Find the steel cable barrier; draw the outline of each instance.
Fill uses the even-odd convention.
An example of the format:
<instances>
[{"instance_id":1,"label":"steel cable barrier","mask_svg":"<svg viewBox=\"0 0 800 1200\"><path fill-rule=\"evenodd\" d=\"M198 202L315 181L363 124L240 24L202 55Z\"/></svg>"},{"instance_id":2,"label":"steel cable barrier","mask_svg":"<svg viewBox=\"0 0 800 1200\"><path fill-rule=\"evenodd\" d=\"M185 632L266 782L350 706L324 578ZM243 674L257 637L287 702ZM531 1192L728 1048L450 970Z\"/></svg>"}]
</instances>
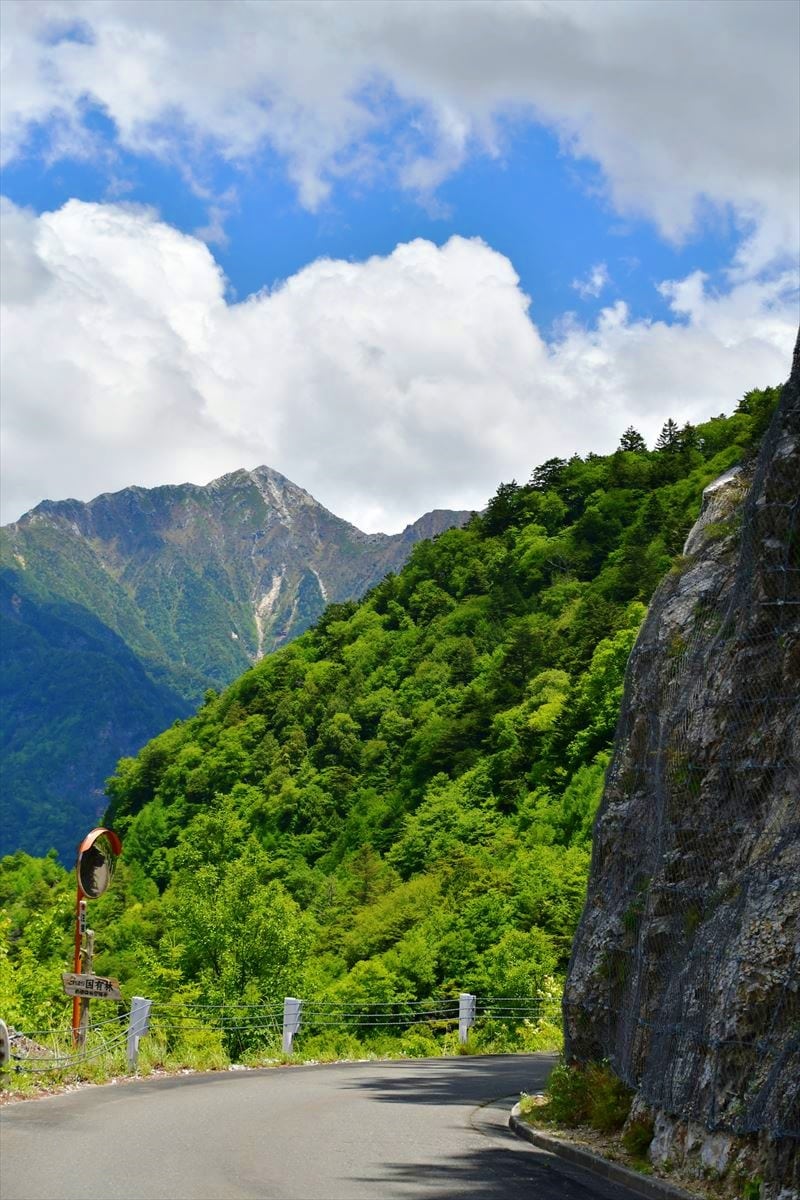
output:
<instances>
[{"instance_id":1,"label":"steel cable barrier","mask_svg":"<svg viewBox=\"0 0 800 1200\"><path fill-rule=\"evenodd\" d=\"M41 1075L51 1073L68 1073L120 1051L125 1051L129 1029L129 1012L121 1011L114 1016L89 1024L83 1032L83 1046L74 1045L72 1027L42 1029L23 1032L12 1029L8 1031L8 1062L6 1066L12 1070Z\"/></svg>"},{"instance_id":2,"label":"steel cable barrier","mask_svg":"<svg viewBox=\"0 0 800 1200\"><path fill-rule=\"evenodd\" d=\"M558 1024L561 1004L557 998L475 996L463 993L452 997L342 1005L320 1000L294 1001L296 1015L288 1052L294 1052L294 1036L304 1040L333 1031L360 1036L385 1033L390 1036L422 1029L432 1035L458 1031L462 1045L467 1043L468 1030L492 1022L513 1026L542 1021ZM287 999L259 1003L154 1001L149 1008L147 1029L167 1050L185 1043L187 1038L217 1036L231 1058L265 1049L278 1056L287 1048ZM83 1047L72 1046L72 1029L10 1032L10 1069L33 1073L69 1073L127 1047L130 1065L135 1065L135 1047L132 1060L130 1045L131 1012L122 1004L116 1016L88 1024Z\"/></svg>"}]
</instances>

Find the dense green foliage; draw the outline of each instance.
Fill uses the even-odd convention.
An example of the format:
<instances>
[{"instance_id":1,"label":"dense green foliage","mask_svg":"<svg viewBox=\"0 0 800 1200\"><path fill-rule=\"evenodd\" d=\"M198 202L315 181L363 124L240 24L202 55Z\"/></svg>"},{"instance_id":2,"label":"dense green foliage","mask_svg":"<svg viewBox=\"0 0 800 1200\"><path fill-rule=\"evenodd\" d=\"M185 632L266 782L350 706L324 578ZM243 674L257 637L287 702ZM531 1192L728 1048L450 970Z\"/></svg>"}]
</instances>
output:
<instances>
[{"instance_id":1,"label":"dense green foliage","mask_svg":"<svg viewBox=\"0 0 800 1200\"><path fill-rule=\"evenodd\" d=\"M534 996L552 992L563 972L585 892L591 830L620 704L625 664L650 595L667 569L679 569L684 536L698 511L703 486L754 451L778 395L772 389L747 395L731 418L718 417L696 428L666 425L656 451L648 452L630 429L616 454L543 463L527 485L503 484L480 518L416 547L406 568L382 581L360 604L331 605L314 628L246 673L220 696L211 691L196 717L177 723L120 765L109 785L109 819L125 841L125 860L113 888L93 909L101 954L96 967L119 976L127 994L254 1001L289 994L323 997L349 1007L470 991L483 995ZM70 913L57 867L17 855L8 860L12 956L25 971L31 938L56 948L58 936L30 930L31 911L66 937ZM19 984L15 1012L26 1017L25 984Z\"/></svg>"},{"instance_id":2,"label":"dense green foliage","mask_svg":"<svg viewBox=\"0 0 800 1200\"><path fill-rule=\"evenodd\" d=\"M401 534L367 536L333 515L277 472L262 468L235 472L205 487L188 485L127 489L86 502L44 502L17 522L0 529L0 754L3 760L3 788L0 797L0 853L20 848L40 854L54 846L67 864L73 859L76 831L96 821L104 806L103 784L120 757L136 753L154 734L195 709L207 688L229 684L258 657L307 629L324 609L326 595L341 601L358 595L405 561L415 541L467 518L469 514L439 511L425 515Z\"/></svg>"},{"instance_id":3,"label":"dense green foliage","mask_svg":"<svg viewBox=\"0 0 800 1200\"><path fill-rule=\"evenodd\" d=\"M38 595L25 586L28 580L0 568L0 625L2 648L0 663L0 752L3 782L0 798L0 842L5 852L19 846L59 849L65 861L70 861L80 829L98 819L104 808L103 780L121 753L132 753L178 715L188 715L193 707L175 690L151 678L127 644L84 606Z\"/></svg>"}]
</instances>

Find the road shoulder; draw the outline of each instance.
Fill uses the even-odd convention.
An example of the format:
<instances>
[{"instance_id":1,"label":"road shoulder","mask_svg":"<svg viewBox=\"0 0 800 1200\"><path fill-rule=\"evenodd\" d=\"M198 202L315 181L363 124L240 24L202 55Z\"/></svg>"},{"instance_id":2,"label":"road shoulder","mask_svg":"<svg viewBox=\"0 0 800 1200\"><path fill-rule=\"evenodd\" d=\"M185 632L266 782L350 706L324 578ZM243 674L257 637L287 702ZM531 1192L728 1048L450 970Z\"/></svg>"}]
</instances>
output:
<instances>
[{"instance_id":1,"label":"road shoulder","mask_svg":"<svg viewBox=\"0 0 800 1200\"><path fill-rule=\"evenodd\" d=\"M520 1107L518 1103L513 1106L508 1121L509 1128L520 1138L582 1168L603 1179L626 1187L647 1200L697 1200L696 1195L685 1191L663 1180L649 1177L567 1141L535 1128L521 1118Z\"/></svg>"}]
</instances>

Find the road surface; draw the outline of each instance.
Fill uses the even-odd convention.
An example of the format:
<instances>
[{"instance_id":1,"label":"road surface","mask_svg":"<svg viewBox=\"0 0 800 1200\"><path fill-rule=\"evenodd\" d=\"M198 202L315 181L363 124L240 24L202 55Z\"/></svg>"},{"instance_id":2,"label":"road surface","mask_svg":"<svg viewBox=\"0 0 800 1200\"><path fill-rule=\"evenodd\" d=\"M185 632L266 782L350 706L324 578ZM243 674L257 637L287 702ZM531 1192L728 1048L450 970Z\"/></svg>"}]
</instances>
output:
<instances>
[{"instance_id":1,"label":"road surface","mask_svg":"<svg viewBox=\"0 0 800 1200\"><path fill-rule=\"evenodd\" d=\"M0 1114L0 1197L5 1200L629 1200L632 1192L600 1181L517 1139L507 1128L508 1111L521 1090L538 1090L552 1065L553 1057L521 1055L338 1065L191 1075L88 1088L70 1094L6 1105Z\"/></svg>"}]
</instances>

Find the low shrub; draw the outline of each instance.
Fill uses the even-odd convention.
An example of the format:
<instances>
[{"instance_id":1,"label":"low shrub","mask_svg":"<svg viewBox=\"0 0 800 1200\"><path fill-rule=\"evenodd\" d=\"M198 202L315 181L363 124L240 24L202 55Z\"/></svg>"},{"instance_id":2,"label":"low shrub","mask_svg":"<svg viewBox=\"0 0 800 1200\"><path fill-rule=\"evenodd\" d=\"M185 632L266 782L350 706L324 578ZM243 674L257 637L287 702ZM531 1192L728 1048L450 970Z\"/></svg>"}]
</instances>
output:
<instances>
[{"instance_id":1,"label":"low shrub","mask_svg":"<svg viewBox=\"0 0 800 1200\"><path fill-rule=\"evenodd\" d=\"M595 1063L582 1067L568 1066L562 1063L555 1067L548 1080L545 1091L546 1102L537 1110L537 1116L554 1124L568 1126L587 1124L603 1133L622 1129L629 1114L633 1094L613 1072L607 1063Z\"/></svg>"},{"instance_id":2,"label":"low shrub","mask_svg":"<svg viewBox=\"0 0 800 1200\"><path fill-rule=\"evenodd\" d=\"M545 1090L546 1102L541 1111L541 1117L554 1123L568 1126L582 1124L589 1118L589 1092L586 1072L577 1068L569 1067L562 1063L556 1066L549 1077Z\"/></svg>"},{"instance_id":3,"label":"low shrub","mask_svg":"<svg viewBox=\"0 0 800 1200\"><path fill-rule=\"evenodd\" d=\"M411 1030L403 1034L399 1041L399 1051L405 1057L415 1058L436 1057L441 1055L441 1045L430 1036L423 1033Z\"/></svg>"},{"instance_id":4,"label":"low shrub","mask_svg":"<svg viewBox=\"0 0 800 1200\"><path fill-rule=\"evenodd\" d=\"M625 1150L635 1158L641 1159L645 1158L654 1134L654 1123L651 1117L643 1115L635 1118L629 1122L623 1131L621 1140Z\"/></svg>"},{"instance_id":5,"label":"low shrub","mask_svg":"<svg viewBox=\"0 0 800 1200\"><path fill-rule=\"evenodd\" d=\"M224 1035L219 1031L210 1028L203 1030L186 1030L182 1032L179 1043L170 1047L162 1063L168 1070L185 1069L201 1071L224 1070L230 1063L231 1059L224 1045ZM143 1048L147 1039L142 1039Z\"/></svg>"},{"instance_id":6,"label":"low shrub","mask_svg":"<svg viewBox=\"0 0 800 1200\"><path fill-rule=\"evenodd\" d=\"M613 1073L607 1063L601 1064L590 1064L586 1069L589 1103L588 1119L591 1126L602 1132L610 1132L621 1129L628 1118L634 1093Z\"/></svg>"},{"instance_id":7,"label":"low shrub","mask_svg":"<svg viewBox=\"0 0 800 1200\"><path fill-rule=\"evenodd\" d=\"M359 1060L368 1057L364 1047L355 1036L347 1032L328 1031L328 1032L307 1038L297 1047L296 1058L301 1061L330 1062L351 1059Z\"/></svg>"},{"instance_id":8,"label":"low shrub","mask_svg":"<svg viewBox=\"0 0 800 1200\"><path fill-rule=\"evenodd\" d=\"M523 1050L529 1052L560 1052L563 1048L563 1029L560 1023L543 1018L535 1021L525 1020L517 1030L517 1034Z\"/></svg>"}]
</instances>

